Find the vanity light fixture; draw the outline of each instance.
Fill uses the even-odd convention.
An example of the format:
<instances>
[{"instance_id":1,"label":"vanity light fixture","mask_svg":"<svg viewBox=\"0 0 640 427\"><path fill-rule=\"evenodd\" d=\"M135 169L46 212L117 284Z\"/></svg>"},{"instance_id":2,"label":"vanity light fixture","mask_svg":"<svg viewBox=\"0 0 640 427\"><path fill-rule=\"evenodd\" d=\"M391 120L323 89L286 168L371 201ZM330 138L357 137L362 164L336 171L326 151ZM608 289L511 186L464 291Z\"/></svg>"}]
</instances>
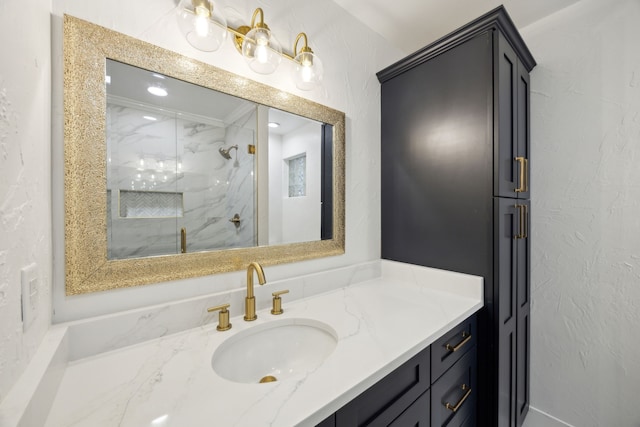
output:
<instances>
[{"instance_id":1,"label":"vanity light fixture","mask_svg":"<svg viewBox=\"0 0 640 427\"><path fill-rule=\"evenodd\" d=\"M197 49L207 52L212 52L218 50L227 37L227 22L224 16L211 0L181 0L178 7L178 20L179 26L185 37L190 44Z\"/></svg>"},{"instance_id":2,"label":"vanity light fixture","mask_svg":"<svg viewBox=\"0 0 640 427\"><path fill-rule=\"evenodd\" d=\"M233 39L236 49L242 54L250 68L255 72L261 74L271 74L277 69L283 57L293 62L292 78L298 89L305 90L310 90L320 85L322 80L323 70L322 62L308 45L308 39L306 33L299 33L295 40L292 54L285 53L277 39L264 21L264 11L260 8L256 8L252 16L249 26L244 25L234 28L227 26L226 19L211 0L181 0L178 7L177 15L180 28L189 43L197 49L208 52L217 50L225 39L228 32L233 34ZM298 51L298 44L301 39L305 44Z\"/></svg>"},{"instance_id":3,"label":"vanity light fixture","mask_svg":"<svg viewBox=\"0 0 640 427\"><path fill-rule=\"evenodd\" d=\"M294 44L294 54L295 56L293 60L295 64L292 74L293 80L298 88L304 90L310 90L321 83L323 71L322 63L319 58L315 55L312 49L308 45L307 35L304 33L299 33ZM300 49L299 54L297 49L298 43L303 37L304 41L304 46Z\"/></svg>"},{"instance_id":4,"label":"vanity light fixture","mask_svg":"<svg viewBox=\"0 0 640 427\"><path fill-rule=\"evenodd\" d=\"M276 37L271 32L269 28L264 22L263 12L261 8L257 8L254 12L251 21L251 25L250 29L243 38L241 52L247 63L252 70L260 74L272 74L278 67L282 58L282 48ZM255 21L259 14L259 22Z\"/></svg>"}]
</instances>

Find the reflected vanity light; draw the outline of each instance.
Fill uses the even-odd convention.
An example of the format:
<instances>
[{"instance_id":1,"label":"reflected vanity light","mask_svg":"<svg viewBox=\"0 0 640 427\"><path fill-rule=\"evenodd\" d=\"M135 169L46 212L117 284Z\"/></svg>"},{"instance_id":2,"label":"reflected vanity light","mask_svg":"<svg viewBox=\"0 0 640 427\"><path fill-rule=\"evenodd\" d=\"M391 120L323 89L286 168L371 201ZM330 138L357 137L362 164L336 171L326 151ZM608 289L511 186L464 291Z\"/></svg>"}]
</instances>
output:
<instances>
[{"instance_id":1,"label":"reflected vanity light","mask_svg":"<svg viewBox=\"0 0 640 427\"><path fill-rule=\"evenodd\" d=\"M168 95L168 94L167 90L161 87L157 86L149 86L147 89L148 92L156 96L163 97Z\"/></svg>"},{"instance_id":2,"label":"reflected vanity light","mask_svg":"<svg viewBox=\"0 0 640 427\"><path fill-rule=\"evenodd\" d=\"M234 28L228 26L225 18L211 0L181 0L177 10L177 17L180 29L189 43L197 49L208 52L216 51L222 44L227 36L227 32L232 33L235 47L243 56L249 67L255 72L261 74L271 74L277 69L283 57L293 62L292 73L292 79L298 89L305 90L311 90L321 85L323 73L322 63L318 57L308 45L307 35L303 32L298 34L295 40L292 54L283 52L280 43L264 21L264 14L261 8L255 9L249 26L244 25ZM298 51L298 44L301 39L305 44Z\"/></svg>"}]
</instances>

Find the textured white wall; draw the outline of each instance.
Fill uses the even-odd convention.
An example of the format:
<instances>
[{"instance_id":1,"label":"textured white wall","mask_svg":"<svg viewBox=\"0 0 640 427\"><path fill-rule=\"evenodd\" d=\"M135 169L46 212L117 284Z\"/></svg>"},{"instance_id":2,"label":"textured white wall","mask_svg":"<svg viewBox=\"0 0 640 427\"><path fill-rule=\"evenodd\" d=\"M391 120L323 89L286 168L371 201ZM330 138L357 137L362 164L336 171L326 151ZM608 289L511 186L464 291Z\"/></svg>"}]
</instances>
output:
<instances>
[{"instance_id":1,"label":"textured white wall","mask_svg":"<svg viewBox=\"0 0 640 427\"><path fill-rule=\"evenodd\" d=\"M51 297L51 262L50 129L50 0L27 1L1 0L0 5L0 402L21 374L37 348L50 323ZM38 269L39 293L37 305L37 318L23 335L21 316L21 268L35 262Z\"/></svg>"},{"instance_id":2,"label":"textured white wall","mask_svg":"<svg viewBox=\"0 0 640 427\"><path fill-rule=\"evenodd\" d=\"M219 52L205 53L193 49L179 32L174 13L177 0L139 0L134 2L123 0L54 0L53 63L53 159L54 267L54 322L85 317L243 286L247 276L240 272L73 297L64 296L63 253L62 134L61 15L67 13L197 59L345 112L347 117L346 138L346 255L266 268L267 280L274 280L380 258L380 152L379 85L374 73L400 58L404 55L329 0L308 1L282 0L261 1L249 0L229 2L225 10L230 22L239 20L247 24L255 7L263 7L266 22L289 52L297 34L302 31L308 33L310 45L323 60L325 71L324 88L310 92L300 92L291 82L289 76L290 62L283 62L279 71L269 76L261 76L251 72L228 40Z\"/></svg>"},{"instance_id":3,"label":"textured white wall","mask_svg":"<svg viewBox=\"0 0 640 427\"><path fill-rule=\"evenodd\" d=\"M532 239L532 372L531 405L574 426L640 426L638 395L640 388L640 342L637 338L640 325L640 10L639 0L583 0L578 3L521 31L539 64L532 74ZM548 419L530 426L559 425Z\"/></svg>"}]
</instances>

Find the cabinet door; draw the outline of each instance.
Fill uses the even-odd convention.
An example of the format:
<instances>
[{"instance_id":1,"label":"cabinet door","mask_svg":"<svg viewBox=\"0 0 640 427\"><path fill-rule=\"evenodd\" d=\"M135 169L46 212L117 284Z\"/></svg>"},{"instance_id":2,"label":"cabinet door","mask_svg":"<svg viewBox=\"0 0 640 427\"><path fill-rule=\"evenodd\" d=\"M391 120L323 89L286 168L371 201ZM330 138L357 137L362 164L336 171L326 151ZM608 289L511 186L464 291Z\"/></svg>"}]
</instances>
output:
<instances>
[{"instance_id":1,"label":"cabinet door","mask_svg":"<svg viewBox=\"0 0 640 427\"><path fill-rule=\"evenodd\" d=\"M496 70L495 97L497 101L495 107L497 139L494 143L494 196L525 199L530 197L529 186L529 75L512 48L502 34L498 34L497 41Z\"/></svg>"},{"instance_id":2,"label":"cabinet door","mask_svg":"<svg viewBox=\"0 0 640 427\"><path fill-rule=\"evenodd\" d=\"M430 427L430 392L428 389L424 394L419 397L412 405L389 425L389 427L405 427L409 426L418 427Z\"/></svg>"},{"instance_id":3,"label":"cabinet door","mask_svg":"<svg viewBox=\"0 0 640 427\"><path fill-rule=\"evenodd\" d=\"M530 79L529 74L522 63L518 60L517 75L517 153L517 158L522 160L517 161L519 174L518 183L523 190L517 193L517 199L530 199L530 170L531 166L530 161L530 101L529 97L530 89L529 85ZM520 168L524 165L524 172L520 173Z\"/></svg>"},{"instance_id":4,"label":"cabinet door","mask_svg":"<svg viewBox=\"0 0 640 427\"><path fill-rule=\"evenodd\" d=\"M460 427L471 420L475 420L477 397L479 393L476 377L477 348L473 347L443 375L431 386L431 427Z\"/></svg>"},{"instance_id":5,"label":"cabinet door","mask_svg":"<svg viewBox=\"0 0 640 427\"><path fill-rule=\"evenodd\" d=\"M387 426L402 413L421 395L430 387L430 348L425 349L368 389L356 398L337 411L335 422L337 427L380 426Z\"/></svg>"},{"instance_id":6,"label":"cabinet door","mask_svg":"<svg viewBox=\"0 0 640 427\"><path fill-rule=\"evenodd\" d=\"M518 200L514 199L495 198L494 202L496 211L495 237L496 251L495 261L496 265L496 301L494 320L498 354L497 403L498 416L497 425L501 427L510 427L514 425L515 417L516 359L517 341L516 337L517 316L516 289L517 275L517 236L519 231L520 209L516 207Z\"/></svg>"},{"instance_id":7,"label":"cabinet door","mask_svg":"<svg viewBox=\"0 0 640 427\"><path fill-rule=\"evenodd\" d=\"M523 228L520 232L520 237L517 241L517 290L516 294L517 302L516 383L516 425L521 427L528 412L529 406L530 372L530 236L529 232L530 220L530 201L518 201Z\"/></svg>"},{"instance_id":8,"label":"cabinet door","mask_svg":"<svg viewBox=\"0 0 640 427\"><path fill-rule=\"evenodd\" d=\"M382 258L419 265L484 276L490 274L493 237L490 229L493 214L491 197L493 184L492 105L493 62L492 57L492 33L486 32L464 42L417 66L387 81L382 85L381 202Z\"/></svg>"},{"instance_id":9,"label":"cabinet door","mask_svg":"<svg viewBox=\"0 0 640 427\"><path fill-rule=\"evenodd\" d=\"M526 200L495 198L496 213L496 255L498 304L496 315L496 334L498 353L498 426L521 426L529 406L529 324L530 302L530 267L529 212L530 202Z\"/></svg>"}]
</instances>

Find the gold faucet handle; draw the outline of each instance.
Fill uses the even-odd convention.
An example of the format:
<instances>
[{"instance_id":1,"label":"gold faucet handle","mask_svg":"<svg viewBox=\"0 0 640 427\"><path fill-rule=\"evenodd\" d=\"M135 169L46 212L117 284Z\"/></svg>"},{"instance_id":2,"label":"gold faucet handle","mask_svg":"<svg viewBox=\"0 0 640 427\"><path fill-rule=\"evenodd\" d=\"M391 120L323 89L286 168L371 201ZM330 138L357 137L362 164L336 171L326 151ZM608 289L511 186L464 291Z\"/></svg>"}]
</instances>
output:
<instances>
[{"instance_id":1,"label":"gold faucet handle","mask_svg":"<svg viewBox=\"0 0 640 427\"><path fill-rule=\"evenodd\" d=\"M282 301L280 297L280 295L284 294L289 293L289 290L282 290L280 291L274 292L272 293L273 299L273 306L271 312L271 314L275 315L279 315L283 313L282 305Z\"/></svg>"},{"instance_id":2,"label":"gold faucet handle","mask_svg":"<svg viewBox=\"0 0 640 427\"><path fill-rule=\"evenodd\" d=\"M216 329L219 331L225 331L231 329L232 325L229 321L229 311L226 309L231 306L228 303L208 308L206 312L213 312L219 310L219 322Z\"/></svg>"}]
</instances>

